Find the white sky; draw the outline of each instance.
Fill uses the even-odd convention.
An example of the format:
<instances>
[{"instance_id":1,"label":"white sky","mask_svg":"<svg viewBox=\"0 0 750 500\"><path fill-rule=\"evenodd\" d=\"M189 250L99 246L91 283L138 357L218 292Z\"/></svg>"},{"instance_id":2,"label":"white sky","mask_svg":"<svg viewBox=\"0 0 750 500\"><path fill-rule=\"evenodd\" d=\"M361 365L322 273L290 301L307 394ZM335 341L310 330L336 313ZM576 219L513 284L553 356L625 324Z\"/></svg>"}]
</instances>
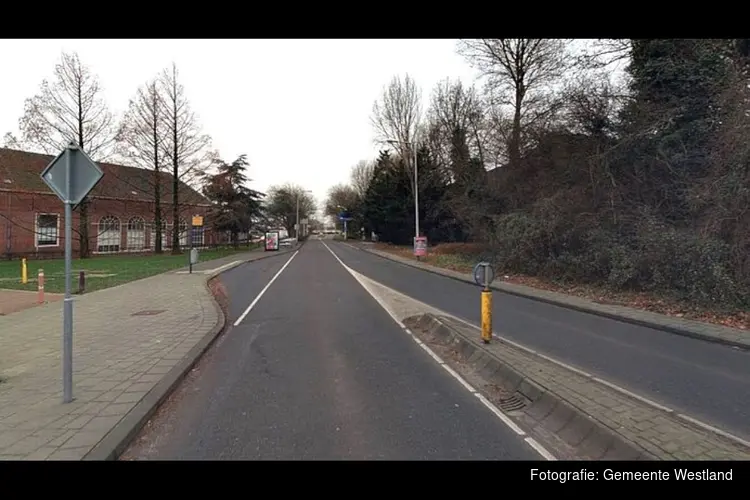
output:
<instances>
[{"instance_id":1,"label":"white sky","mask_svg":"<svg viewBox=\"0 0 750 500\"><path fill-rule=\"evenodd\" d=\"M225 160L230 161L245 152L250 160L250 187L262 191L274 184L292 182L311 190L321 205L330 185L348 181L351 166L363 159L373 159L378 152L373 143L373 130L369 120L373 103L394 75L409 73L422 88L425 110L432 88L445 77L460 78L469 85L475 81L476 73L455 51L457 41L450 39L419 40L31 40L0 40L4 73L13 77L0 79L0 136L11 130L15 135L25 99L36 93L42 80L50 77L62 51L77 51L82 61L98 74L110 108L116 113L122 113L138 87L174 61L178 66L187 95L204 128Z\"/></svg>"}]
</instances>

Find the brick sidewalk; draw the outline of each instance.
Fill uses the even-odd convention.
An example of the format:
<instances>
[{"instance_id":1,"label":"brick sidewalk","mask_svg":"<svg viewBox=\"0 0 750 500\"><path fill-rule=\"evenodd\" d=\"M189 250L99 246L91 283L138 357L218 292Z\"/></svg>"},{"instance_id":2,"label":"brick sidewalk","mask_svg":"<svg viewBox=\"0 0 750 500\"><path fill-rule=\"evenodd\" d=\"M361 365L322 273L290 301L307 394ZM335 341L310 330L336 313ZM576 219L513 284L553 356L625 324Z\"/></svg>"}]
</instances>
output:
<instances>
[{"instance_id":1,"label":"brick sidewalk","mask_svg":"<svg viewBox=\"0 0 750 500\"><path fill-rule=\"evenodd\" d=\"M622 306L596 303L585 299L557 292L542 290L526 286L503 282L497 279L490 285L493 289L512 294L614 319L658 329L681 335L743 348L750 348L750 331L675 317ZM371 243L349 241L343 244L404 264L465 282L474 283L470 274L444 269L387 252L375 249Z\"/></svg>"},{"instance_id":2,"label":"brick sidewalk","mask_svg":"<svg viewBox=\"0 0 750 500\"><path fill-rule=\"evenodd\" d=\"M210 276L205 274L181 274L170 272L78 297L74 301L74 402L62 405L62 369L61 364L62 302L52 303L0 317L0 459L82 459L151 391L158 382L223 321L223 316L206 284ZM233 262L253 260L270 255L263 252L247 252L204 263L200 267L214 269Z\"/></svg>"}]
</instances>

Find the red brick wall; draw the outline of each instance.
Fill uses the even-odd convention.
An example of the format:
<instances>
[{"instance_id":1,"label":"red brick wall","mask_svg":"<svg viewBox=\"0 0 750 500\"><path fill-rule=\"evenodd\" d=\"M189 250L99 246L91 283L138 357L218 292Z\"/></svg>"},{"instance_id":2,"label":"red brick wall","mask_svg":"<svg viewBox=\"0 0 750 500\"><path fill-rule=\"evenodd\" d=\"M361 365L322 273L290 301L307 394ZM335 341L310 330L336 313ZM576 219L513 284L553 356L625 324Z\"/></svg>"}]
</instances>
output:
<instances>
[{"instance_id":1,"label":"red brick wall","mask_svg":"<svg viewBox=\"0 0 750 500\"><path fill-rule=\"evenodd\" d=\"M55 195L0 192L0 255L36 257L60 257L64 249L64 206ZM130 217L142 217L146 224L145 235L145 245L150 248L150 243L154 209L152 202L141 202L100 199L92 199L89 210L89 233L90 249L95 253L97 248L98 223L104 216L113 216L118 218L120 225L120 250L125 252L127 244L127 224ZM36 214L58 214L58 246L36 247ZM207 207L194 207L186 206L181 208L181 216L189 225L192 215L203 215L205 224ZM73 250L76 255L79 248L79 214L77 210L73 214ZM162 204L163 218L168 224L172 224L172 205ZM216 236L206 227L204 233L204 245L215 243ZM168 232L168 240L171 244L171 232Z\"/></svg>"}]
</instances>

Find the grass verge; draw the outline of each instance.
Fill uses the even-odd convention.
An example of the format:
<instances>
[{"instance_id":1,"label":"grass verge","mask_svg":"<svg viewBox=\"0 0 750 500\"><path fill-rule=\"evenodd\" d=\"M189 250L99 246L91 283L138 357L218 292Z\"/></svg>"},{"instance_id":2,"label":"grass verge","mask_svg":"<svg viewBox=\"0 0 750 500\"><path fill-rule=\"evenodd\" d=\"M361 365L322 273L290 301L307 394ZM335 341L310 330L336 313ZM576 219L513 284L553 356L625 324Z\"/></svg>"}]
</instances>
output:
<instances>
[{"instance_id":1,"label":"grass verge","mask_svg":"<svg viewBox=\"0 0 750 500\"><path fill-rule=\"evenodd\" d=\"M77 282L80 271L84 271L86 278L86 292L95 291L188 266L187 252L179 255L163 254L98 256L87 259L73 259L73 288L77 290ZM27 261L28 269L28 282L24 285L21 281L21 261L0 261L0 288L33 291L37 290L37 273L40 268L44 270L45 278L45 291L51 293L64 293L64 259L51 259L45 260ZM201 262L213 260L258 248L258 245L236 249L229 247L200 251L199 258Z\"/></svg>"},{"instance_id":2,"label":"grass verge","mask_svg":"<svg viewBox=\"0 0 750 500\"><path fill-rule=\"evenodd\" d=\"M746 311L718 311L696 306L680 301L645 292L614 291L602 286L586 284L561 283L538 277L512 274L498 270L498 280L512 284L518 284L537 289L556 292L574 296L602 304L618 305L662 314L745 330L750 329L750 314ZM447 243L428 248L428 257L420 259L425 263L441 268L469 274L476 263L482 260L483 250L480 245L468 244ZM374 248L402 257L414 259L412 247L377 243Z\"/></svg>"}]
</instances>

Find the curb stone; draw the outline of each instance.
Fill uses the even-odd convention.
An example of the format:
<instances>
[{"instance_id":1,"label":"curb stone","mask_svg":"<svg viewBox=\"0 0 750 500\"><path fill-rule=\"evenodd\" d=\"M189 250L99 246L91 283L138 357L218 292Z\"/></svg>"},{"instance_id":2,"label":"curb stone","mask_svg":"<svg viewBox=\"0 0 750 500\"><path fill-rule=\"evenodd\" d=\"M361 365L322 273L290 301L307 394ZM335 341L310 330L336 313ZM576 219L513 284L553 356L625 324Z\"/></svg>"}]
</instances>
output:
<instances>
[{"instance_id":1,"label":"curb stone","mask_svg":"<svg viewBox=\"0 0 750 500\"><path fill-rule=\"evenodd\" d=\"M466 360L477 369L478 373L487 380L496 384L511 394L520 395L527 404L525 409L521 410L538 423L540 427L556 436L581 455L594 460L659 460L656 456L611 430L553 392L539 385L530 378L470 341L439 318L431 314L424 314L418 316L404 319L404 323L407 327L429 332L441 340L451 342Z\"/></svg>"},{"instance_id":2,"label":"curb stone","mask_svg":"<svg viewBox=\"0 0 750 500\"><path fill-rule=\"evenodd\" d=\"M535 289L526 286L503 283L493 283L490 288L504 293L618 321L659 330L678 335L750 351L750 332L738 329L679 318L674 318L648 311L642 311L622 306L598 304L580 299L576 299L561 293ZM428 264L414 262L376 250L358 246L357 248L379 257L459 281L474 284L473 280L462 273L442 269Z\"/></svg>"},{"instance_id":3,"label":"curb stone","mask_svg":"<svg viewBox=\"0 0 750 500\"><path fill-rule=\"evenodd\" d=\"M304 240L300 245L287 249L250 259L245 259L230 266L207 275L203 285L210 294L219 319L214 327L158 382L154 386L108 433L82 460L86 461L107 461L117 460L161 405L172 393L218 337L226 330L227 322L226 316L210 290L208 283L219 275L244 264L292 252L304 246Z\"/></svg>"}]
</instances>

